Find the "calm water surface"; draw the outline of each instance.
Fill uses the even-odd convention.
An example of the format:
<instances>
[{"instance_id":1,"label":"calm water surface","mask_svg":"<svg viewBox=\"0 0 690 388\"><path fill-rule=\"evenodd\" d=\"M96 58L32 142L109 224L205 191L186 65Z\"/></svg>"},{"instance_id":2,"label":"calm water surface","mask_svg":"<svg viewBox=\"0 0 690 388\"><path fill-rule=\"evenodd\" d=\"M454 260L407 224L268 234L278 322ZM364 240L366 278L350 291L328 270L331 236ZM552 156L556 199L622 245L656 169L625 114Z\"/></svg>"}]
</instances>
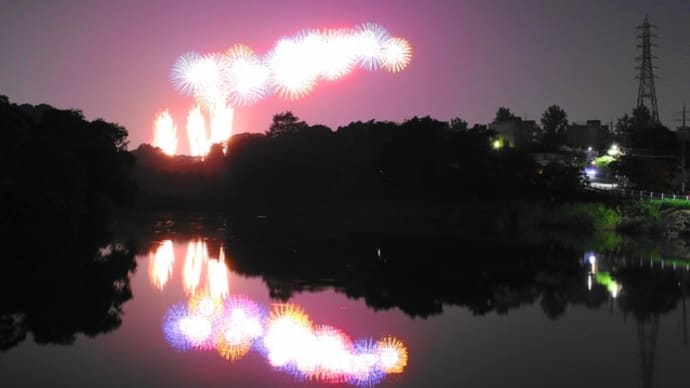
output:
<instances>
[{"instance_id":1,"label":"calm water surface","mask_svg":"<svg viewBox=\"0 0 690 388\"><path fill-rule=\"evenodd\" d=\"M631 254L549 250L508 257L482 254L450 244L439 250L432 241L371 240L348 243L329 241L305 248L303 240L259 247L270 235L256 240L239 237L224 222L198 220L193 222L163 219L128 230L141 238L136 244L113 243L98 253L106 257L119 249L135 251L136 269L128 274L129 282L102 276L115 295L82 303L79 293L71 294L70 308L55 307L36 299L52 297L39 285L27 286L39 290L13 308L11 300L24 298L23 294L5 296L0 331L4 351L0 355L0 386L299 386L308 385L445 386L686 387L690 382L690 354L687 343L685 284L689 272L683 260ZM310 259L297 258L304 250L307 257L337 257L341 265L321 267ZM424 251L437 260L463 260L431 269ZM100 314L79 314L81 304L85 310L101 306ZM276 259L267 264L260 258L273 253ZM49 305L50 314L41 314L41 306Z\"/></svg>"}]
</instances>

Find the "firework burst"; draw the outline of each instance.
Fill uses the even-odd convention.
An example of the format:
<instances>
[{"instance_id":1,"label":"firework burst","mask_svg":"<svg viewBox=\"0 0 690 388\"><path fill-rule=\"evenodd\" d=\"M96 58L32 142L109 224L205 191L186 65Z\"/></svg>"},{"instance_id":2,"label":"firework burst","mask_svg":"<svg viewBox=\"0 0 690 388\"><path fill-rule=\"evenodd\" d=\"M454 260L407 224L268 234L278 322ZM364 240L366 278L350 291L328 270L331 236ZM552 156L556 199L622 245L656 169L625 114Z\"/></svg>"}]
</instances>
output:
<instances>
[{"instance_id":1,"label":"firework burst","mask_svg":"<svg viewBox=\"0 0 690 388\"><path fill-rule=\"evenodd\" d=\"M381 65L383 60L382 49L386 41L390 39L390 36L387 30L381 26L373 23L366 23L359 26L356 31L356 36L358 47L359 61L361 66L369 70L377 70Z\"/></svg>"},{"instance_id":2,"label":"firework burst","mask_svg":"<svg viewBox=\"0 0 690 388\"><path fill-rule=\"evenodd\" d=\"M226 302L224 313L220 321L215 343L216 349L221 356L232 361L242 358L251 348L253 344L263 333L263 315L260 308L255 303L248 299L243 297L231 297Z\"/></svg>"},{"instance_id":3,"label":"firework burst","mask_svg":"<svg viewBox=\"0 0 690 388\"><path fill-rule=\"evenodd\" d=\"M408 360L407 350L403 343L399 340L393 337L387 336L377 342L376 350L377 352L377 366L386 373L401 373L407 365L407 358Z\"/></svg>"},{"instance_id":4,"label":"firework burst","mask_svg":"<svg viewBox=\"0 0 690 388\"><path fill-rule=\"evenodd\" d=\"M187 304L177 304L169 309L164 319L163 328L166 340L177 350L215 350L220 356L229 361L241 360L252 348L262 351L271 366L293 375L297 380L327 383L347 383L363 387L369 387L379 383L388 374L403 373L408 360L407 350L401 341L388 335L378 341L364 339L353 342L343 331L327 325L315 327L306 313L298 306L291 304L274 305L267 319L264 309L248 298L241 296L230 296L222 303L206 294L193 296Z\"/></svg>"},{"instance_id":5,"label":"firework burst","mask_svg":"<svg viewBox=\"0 0 690 388\"><path fill-rule=\"evenodd\" d=\"M229 49L226 53L228 59L225 74L229 88L229 96L232 103L235 106L249 105L254 103L265 96L268 90L269 85L270 73L269 67L260 60L248 46L237 44Z\"/></svg>"},{"instance_id":6,"label":"firework burst","mask_svg":"<svg viewBox=\"0 0 690 388\"><path fill-rule=\"evenodd\" d=\"M185 303L179 303L172 306L167 312L163 320L163 331L166 341L175 349L179 351L185 351L190 349L192 345L183 331L180 325L180 321L188 315L187 307Z\"/></svg>"},{"instance_id":7,"label":"firework burst","mask_svg":"<svg viewBox=\"0 0 690 388\"><path fill-rule=\"evenodd\" d=\"M247 45L235 44L224 53L215 53L204 55L191 51L179 58L172 67L171 80L174 86L180 93L194 97L199 106L190 111L187 122L187 132L192 156L205 156L213 143L225 144L232 133L232 124L235 106L251 105L271 92L288 99L298 99L310 93L320 80L334 81L352 72L356 66L372 71L381 68L394 73L402 70L411 62L412 51L406 39L391 37L387 30L378 24L366 23L350 29L305 30L293 36L280 39L272 50L263 57L259 57ZM175 147L166 145L173 140L160 140L160 146L167 152L175 152ZM207 131L204 113L209 116L210 136Z\"/></svg>"},{"instance_id":8,"label":"firework burst","mask_svg":"<svg viewBox=\"0 0 690 388\"><path fill-rule=\"evenodd\" d=\"M351 384L363 387L369 387L378 384L385 376L385 372L378 368L377 363L378 358L377 351L377 342L370 338L355 341L354 347L354 351L351 358L350 371L347 381Z\"/></svg>"},{"instance_id":9,"label":"firework burst","mask_svg":"<svg viewBox=\"0 0 690 388\"><path fill-rule=\"evenodd\" d=\"M400 38L391 38L384 43L381 50L382 67L387 71L395 73L403 70L408 65L411 60L411 48L407 40Z\"/></svg>"}]
</instances>

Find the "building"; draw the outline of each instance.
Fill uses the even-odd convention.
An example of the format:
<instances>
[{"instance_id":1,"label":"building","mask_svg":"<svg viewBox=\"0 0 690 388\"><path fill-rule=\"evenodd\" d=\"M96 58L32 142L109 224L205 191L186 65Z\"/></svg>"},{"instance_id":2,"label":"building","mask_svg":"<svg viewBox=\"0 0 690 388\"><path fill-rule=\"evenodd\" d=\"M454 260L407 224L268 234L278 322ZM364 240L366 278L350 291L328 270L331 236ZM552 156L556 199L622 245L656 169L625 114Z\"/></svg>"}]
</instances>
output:
<instances>
[{"instance_id":1,"label":"building","mask_svg":"<svg viewBox=\"0 0 690 388\"><path fill-rule=\"evenodd\" d=\"M517 116L515 119L505 121L497 122L489 124L489 129L495 131L501 139L511 147L522 148L528 148L534 146L539 142L541 135L541 130L534 120L523 120Z\"/></svg>"},{"instance_id":2,"label":"building","mask_svg":"<svg viewBox=\"0 0 690 388\"><path fill-rule=\"evenodd\" d=\"M608 149L613 139L610 129L606 125L602 125L600 120L589 120L584 123L578 123L574 122L569 125L566 131L565 141L567 145L576 148L588 149L590 146L593 149L602 151Z\"/></svg>"}]
</instances>

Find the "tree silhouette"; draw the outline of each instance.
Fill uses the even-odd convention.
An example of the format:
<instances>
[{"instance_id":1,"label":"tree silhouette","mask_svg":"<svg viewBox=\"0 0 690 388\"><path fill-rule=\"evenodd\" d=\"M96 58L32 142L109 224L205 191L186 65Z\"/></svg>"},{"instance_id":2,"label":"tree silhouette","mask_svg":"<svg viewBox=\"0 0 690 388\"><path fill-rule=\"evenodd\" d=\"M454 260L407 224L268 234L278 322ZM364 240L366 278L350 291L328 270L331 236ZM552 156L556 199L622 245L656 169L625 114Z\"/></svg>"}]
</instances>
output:
<instances>
[{"instance_id":1,"label":"tree silhouette","mask_svg":"<svg viewBox=\"0 0 690 388\"><path fill-rule=\"evenodd\" d=\"M655 122L648 108L644 105L639 105L633 109L631 119L631 124L633 128L638 129L646 129L659 126L657 125L659 124Z\"/></svg>"},{"instance_id":2,"label":"tree silhouette","mask_svg":"<svg viewBox=\"0 0 690 388\"><path fill-rule=\"evenodd\" d=\"M510 111L510 109L506 107L499 107L499 109L497 110L495 118L493 122L496 123L514 120L514 119L518 118Z\"/></svg>"},{"instance_id":3,"label":"tree silhouette","mask_svg":"<svg viewBox=\"0 0 690 388\"><path fill-rule=\"evenodd\" d=\"M69 244L79 244L70 236L99 227L109 211L115 206L131 204L136 186L130 176L135 159L126 149L127 131L121 126L98 119L91 122L85 120L82 113L76 110L59 110L46 105L33 106L4 103L0 105L0 163L0 211L0 241L13 241L14 237L26 233L37 234L46 233L48 239L54 239L58 249L69 249Z\"/></svg>"},{"instance_id":4,"label":"tree silhouette","mask_svg":"<svg viewBox=\"0 0 690 388\"><path fill-rule=\"evenodd\" d=\"M304 121L300 121L292 112L286 111L273 116L273 120L268 132L268 136L275 137L289 133L293 133L298 131L307 127L307 125Z\"/></svg>"},{"instance_id":5,"label":"tree silhouette","mask_svg":"<svg viewBox=\"0 0 690 388\"><path fill-rule=\"evenodd\" d=\"M550 145L559 145L564 143L565 139L565 134L568 124L567 114L559 105L550 105L544 112L541 119L542 128L544 132L544 143Z\"/></svg>"},{"instance_id":6,"label":"tree silhouette","mask_svg":"<svg viewBox=\"0 0 690 388\"><path fill-rule=\"evenodd\" d=\"M130 278L136 267L134 251L130 246L122 244L109 245L109 252L99 252L97 245L103 244L103 237L83 236L71 236L77 239L74 250L67 252L51 249L49 245L17 253L24 261L38 263L30 266L14 263L4 263L3 273L0 277L0 351L6 351L18 345L31 333L37 343L73 344L78 334L83 334L91 337L114 330L122 324L122 305L132 298ZM34 245L49 243L48 238L24 235L17 239L30 239Z\"/></svg>"},{"instance_id":7,"label":"tree silhouette","mask_svg":"<svg viewBox=\"0 0 690 388\"><path fill-rule=\"evenodd\" d=\"M458 117L456 117L451 119L450 124L450 128L454 130L460 131L464 131L468 130L468 122Z\"/></svg>"}]
</instances>

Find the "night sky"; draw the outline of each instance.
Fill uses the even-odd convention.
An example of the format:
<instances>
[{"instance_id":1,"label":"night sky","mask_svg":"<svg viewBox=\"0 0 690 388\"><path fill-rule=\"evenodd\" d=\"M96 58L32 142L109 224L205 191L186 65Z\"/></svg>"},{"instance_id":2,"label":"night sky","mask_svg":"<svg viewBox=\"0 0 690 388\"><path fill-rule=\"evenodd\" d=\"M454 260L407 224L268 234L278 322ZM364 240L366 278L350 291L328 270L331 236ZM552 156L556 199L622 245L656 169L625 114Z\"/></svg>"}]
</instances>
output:
<instances>
[{"instance_id":1,"label":"night sky","mask_svg":"<svg viewBox=\"0 0 690 388\"><path fill-rule=\"evenodd\" d=\"M597 0L413 1L153 1L0 1L0 92L16 103L47 103L59 108L79 108L89 120L99 117L124 125L130 132L130 149L151 141L153 121L157 112L168 107L180 127L194 99L178 94L169 81L172 65L184 52L222 52L236 42L247 44L262 56L281 38L308 28L350 27L365 22L381 23L392 35L407 38L413 47L413 62L399 74L358 70L338 81L320 83L311 94L293 102L274 95L235 111L234 132L266 131L274 113L290 110L310 124L322 123L335 129L352 121L373 119L400 121L416 115L428 115L445 121L458 115L472 124L490 122L498 106L508 106L516 114L537 121L548 104L561 104L572 121L599 119L607 123L630 111L636 102L635 29L647 13L658 28L657 94L662 123L676 128L675 117L685 101L690 103L690 1Z\"/></svg>"}]
</instances>

